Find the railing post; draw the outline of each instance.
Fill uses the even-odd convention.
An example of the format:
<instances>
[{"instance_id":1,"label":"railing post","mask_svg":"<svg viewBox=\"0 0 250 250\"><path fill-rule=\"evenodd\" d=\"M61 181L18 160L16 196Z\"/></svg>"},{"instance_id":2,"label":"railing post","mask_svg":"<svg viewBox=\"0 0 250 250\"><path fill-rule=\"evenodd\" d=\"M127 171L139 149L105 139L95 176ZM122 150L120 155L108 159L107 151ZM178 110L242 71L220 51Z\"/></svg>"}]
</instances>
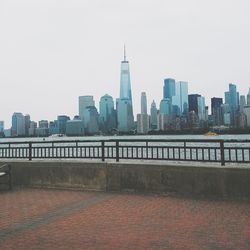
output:
<instances>
[{"instance_id":1,"label":"railing post","mask_svg":"<svg viewBox=\"0 0 250 250\"><path fill-rule=\"evenodd\" d=\"M54 142L52 142L52 158L54 158Z\"/></svg>"},{"instance_id":2,"label":"railing post","mask_svg":"<svg viewBox=\"0 0 250 250\"><path fill-rule=\"evenodd\" d=\"M184 160L186 160L186 141L184 141Z\"/></svg>"},{"instance_id":3,"label":"railing post","mask_svg":"<svg viewBox=\"0 0 250 250\"><path fill-rule=\"evenodd\" d=\"M33 160L32 159L32 142L29 142L29 161Z\"/></svg>"},{"instance_id":4,"label":"railing post","mask_svg":"<svg viewBox=\"0 0 250 250\"><path fill-rule=\"evenodd\" d=\"M225 166L225 161L224 146L224 141L220 141L220 147L221 161L221 166Z\"/></svg>"},{"instance_id":5,"label":"railing post","mask_svg":"<svg viewBox=\"0 0 250 250\"><path fill-rule=\"evenodd\" d=\"M116 162L119 162L119 141L116 141Z\"/></svg>"},{"instance_id":6,"label":"railing post","mask_svg":"<svg viewBox=\"0 0 250 250\"><path fill-rule=\"evenodd\" d=\"M150 158L148 156L148 141L146 141L146 159Z\"/></svg>"},{"instance_id":7,"label":"railing post","mask_svg":"<svg viewBox=\"0 0 250 250\"><path fill-rule=\"evenodd\" d=\"M103 141L101 141L101 146L102 156L102 160L104 163L105 159L105 152L104 148L105 146L105 142Z\"/></svg>"}]
</instances>

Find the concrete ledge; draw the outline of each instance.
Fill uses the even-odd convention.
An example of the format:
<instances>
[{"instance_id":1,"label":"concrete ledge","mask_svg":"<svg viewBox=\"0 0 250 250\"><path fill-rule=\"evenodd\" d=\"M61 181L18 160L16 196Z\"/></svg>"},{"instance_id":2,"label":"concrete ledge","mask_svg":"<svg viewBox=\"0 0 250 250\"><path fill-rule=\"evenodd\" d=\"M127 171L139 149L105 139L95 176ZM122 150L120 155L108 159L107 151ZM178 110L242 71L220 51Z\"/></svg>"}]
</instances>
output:
<instances>
[{"instance_id":1,"label":"concrete ledge","mask_svg":"<svg viewBox=\"0 0 250 250\"><path fill-rule=\"evenodd\" d=\"M207 198L240 199L250 199L250 168L238 165L237 167L233 166L225 167L210 165L206 164L205 168L202 164L193 166L189 164L175 164L165 165L157 163L114 163L110 162L106 163L97 162L63 161L23 161L7 162L12 165L13 179L13 186L19 186L61 188L68 188L89 190L150 193L167 194L189 196L197 196Z\"/></svg>"}]
</instances>

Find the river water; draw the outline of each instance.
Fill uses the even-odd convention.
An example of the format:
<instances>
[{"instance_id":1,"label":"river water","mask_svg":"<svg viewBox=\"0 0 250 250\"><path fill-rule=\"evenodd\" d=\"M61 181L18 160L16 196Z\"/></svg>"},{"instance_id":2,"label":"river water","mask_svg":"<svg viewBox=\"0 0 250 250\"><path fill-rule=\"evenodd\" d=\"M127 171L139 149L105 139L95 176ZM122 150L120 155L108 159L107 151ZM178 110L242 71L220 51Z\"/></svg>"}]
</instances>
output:
<instances>
[{"instance_id":1,"label":"river water","mask_svg":"<svg viewBox=\"0 0 250 250\"><path fill-rule=\"evenodd\" d=\"M236 140L250 140L250 134L243 134L237 135L229 134L227 135L210 136L202 135L145 135L123 136L93 136L71 137L48 137L42 138L44 137L29 138L31 137L25 138L2 138L0 139L0 143L3 142L17 142L38 141L59 141L66 140L64 141L71 140L99 140L120 139L171 139L179 139L184 140L191 139L189 140L196 139L202 139L206 140L211 139Z\"/></svg>"}]
</instances>

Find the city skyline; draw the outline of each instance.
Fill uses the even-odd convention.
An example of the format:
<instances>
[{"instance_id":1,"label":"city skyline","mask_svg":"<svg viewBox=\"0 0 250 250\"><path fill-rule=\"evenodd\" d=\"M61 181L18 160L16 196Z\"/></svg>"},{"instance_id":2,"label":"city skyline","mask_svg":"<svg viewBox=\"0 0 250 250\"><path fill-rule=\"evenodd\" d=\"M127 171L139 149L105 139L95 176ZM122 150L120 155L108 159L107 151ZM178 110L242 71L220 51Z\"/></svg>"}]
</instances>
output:
<instances>
[{"instance_id":1,"label":"city skyline","mask_svg":"<svg viewBox=\"0 0 250 250\"><path fill-rule=\"evenodd\" d=\"M5 127L10 127L12 114L16 111L29 114L36 121L44 119L53 120L59 114L66 114L72 117L77 114L77 97L84 95L94 95L96 103L106 93L115 98L119 97L119 63L122 59L121 50L124 43L126 43L131 71L131 79L133 94L134 115L140 112L140 96L143 91L147 93L148 107L154 98L158 108L162 97L162 81L167 77L189 82L189 93L205 95L208 106L211 97L223 97L229 83L235 83L240 93L246 95L248 91L250 80L248 66L250 34L249 28L250 18L248 14L250 7L250 2L245 0L235 1L210 1L206 3L193 0L189 1L163 1L159 0L129 1L122 5L117 1L110 0L104 1L80 1L76 0L68 1L37 1L25 0L20 2L16 0L10 1L2 0L0 4L0 30L1 34L0 43L0 80L1 88L0 109L0 120L5 120Z\"/></svg>"}]
</instances>

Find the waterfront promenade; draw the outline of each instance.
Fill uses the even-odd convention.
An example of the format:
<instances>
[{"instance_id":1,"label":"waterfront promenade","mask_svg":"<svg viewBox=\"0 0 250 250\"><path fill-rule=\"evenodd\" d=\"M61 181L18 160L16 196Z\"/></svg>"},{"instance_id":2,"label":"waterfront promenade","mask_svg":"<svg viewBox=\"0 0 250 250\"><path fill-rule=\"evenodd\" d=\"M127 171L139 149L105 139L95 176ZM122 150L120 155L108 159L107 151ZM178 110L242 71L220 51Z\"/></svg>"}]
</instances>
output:
<instances>
[{"instance_id":1,"label":"waterfront promenade","mask_svg":"<svg viewBox=\"0 0 250 250\"><path fill-rule=\"evenodd\" d=\"M25 188L12 191L0 192L1 203L0 210L0 249L83 249L216 249L250 249L250 203L243 201L199 200L166 196L147 195L73 191L38 189L29 189Z\"/></svg>"}]
</instances>

